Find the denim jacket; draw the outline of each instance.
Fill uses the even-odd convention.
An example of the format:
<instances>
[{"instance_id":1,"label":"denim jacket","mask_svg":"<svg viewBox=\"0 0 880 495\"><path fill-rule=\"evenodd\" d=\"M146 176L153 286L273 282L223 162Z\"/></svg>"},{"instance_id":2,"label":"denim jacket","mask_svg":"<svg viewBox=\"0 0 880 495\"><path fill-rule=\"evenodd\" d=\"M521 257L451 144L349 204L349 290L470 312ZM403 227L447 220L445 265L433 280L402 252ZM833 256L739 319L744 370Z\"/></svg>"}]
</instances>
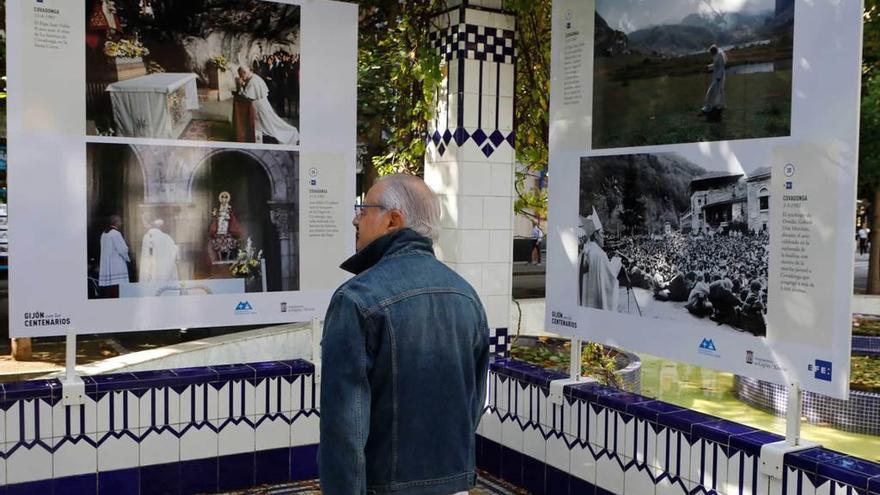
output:
<instances>
[{"instance_id":1,"label":"denim jacket","mask_svg":"<svg viewBox=\"0 0 880 495\"><path fill-rule=\"evenodd\" d=\"M481 302L470 284L435 258L430 240L407 228L380 237L341 265L355 275L334 293L326 316L322 346L321 410L319 464L322 491L325 495L390 494L447 495L469 489L475 481L475 431L484 406L489 355L487 320Z\"/></svg>"}]
</instances>

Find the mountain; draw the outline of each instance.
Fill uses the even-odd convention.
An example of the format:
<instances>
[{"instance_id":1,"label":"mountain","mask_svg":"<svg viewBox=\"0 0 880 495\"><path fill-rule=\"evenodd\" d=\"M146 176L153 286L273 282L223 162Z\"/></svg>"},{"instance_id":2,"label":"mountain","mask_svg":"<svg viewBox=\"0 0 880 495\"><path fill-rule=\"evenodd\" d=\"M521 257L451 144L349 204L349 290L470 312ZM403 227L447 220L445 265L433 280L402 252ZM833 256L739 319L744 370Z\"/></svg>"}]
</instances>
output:
<instances>
[{"instance_id":1,"label":"mountain","mask_svg":"<svg viewBox=\"0 0 880 495\"><path fill-rule=\"evenodd\" d=\"M594 52L597 57L602 56L612 56L629 52L629 41L627 37L623 32L617 31L610 27L606 21L596 11L595 18L595 39Z\"/></svg>"}]
</instances>

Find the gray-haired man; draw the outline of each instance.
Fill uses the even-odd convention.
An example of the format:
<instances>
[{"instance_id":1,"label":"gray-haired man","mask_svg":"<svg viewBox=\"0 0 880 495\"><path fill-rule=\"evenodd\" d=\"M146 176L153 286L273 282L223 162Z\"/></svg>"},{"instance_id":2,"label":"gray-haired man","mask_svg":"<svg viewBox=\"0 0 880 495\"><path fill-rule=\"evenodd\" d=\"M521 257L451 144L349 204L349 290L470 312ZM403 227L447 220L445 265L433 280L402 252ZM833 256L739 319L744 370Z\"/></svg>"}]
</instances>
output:
<instances>
[{"instance_id":1,"label":"gray-haired man","mask_svg":"<svg viewBox=\"0 0 880 495\"><path fill-rule=\"evenodd\" d=\"M434 257L432 241L439 229L440 208L436 197L423 181L413 176L393 175L382 178L368 192L363 204L356 205L357 253L341 266L356 275L334 293L326 316L322 354L320 466L321 485L324 495L376 493L448 495L466 490L474 484L475 431L485 400L488 362L488 328L483 308L472 286Z\"/></svg>"}]
</instances>

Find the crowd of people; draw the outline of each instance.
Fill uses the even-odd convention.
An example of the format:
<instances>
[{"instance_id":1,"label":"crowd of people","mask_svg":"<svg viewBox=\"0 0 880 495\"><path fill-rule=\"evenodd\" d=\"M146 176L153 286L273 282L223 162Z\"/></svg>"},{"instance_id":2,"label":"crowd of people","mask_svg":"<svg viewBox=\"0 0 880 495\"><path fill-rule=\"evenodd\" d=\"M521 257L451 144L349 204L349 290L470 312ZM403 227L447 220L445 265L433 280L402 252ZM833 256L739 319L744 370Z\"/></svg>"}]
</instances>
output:
<instances>
[{"instance_id":1,"label":"crowd of people","mask_svg":"<svg viewBox=\"0 0 880 495\"><path fill-rule=\"evenodd\" d=\"M254 60L252 64L252 71L259 76L266 82L269 92L269 101L276 113L280 116L297 122L299 114L300 66L299 56L280 50Z\"/></svg>"},{"instance_id":2,"label":"crowd of people","mask_svg":"<svg viewBox=\"0 0 880 495\"><path fill-rule=\"evenodd\" d=\"M621 272L621 277L628 276L627 284L652 291L656 300L684 302L687 310L695 316L710 318L719 324L726 324L759 336L766 336L767 288L769 257L769 238L767 233L735 233L727 234L690 235L671 233L660 236L627 236L616 240L616 249L625 262L626 270Z\"/></svg>"}]
</instances>

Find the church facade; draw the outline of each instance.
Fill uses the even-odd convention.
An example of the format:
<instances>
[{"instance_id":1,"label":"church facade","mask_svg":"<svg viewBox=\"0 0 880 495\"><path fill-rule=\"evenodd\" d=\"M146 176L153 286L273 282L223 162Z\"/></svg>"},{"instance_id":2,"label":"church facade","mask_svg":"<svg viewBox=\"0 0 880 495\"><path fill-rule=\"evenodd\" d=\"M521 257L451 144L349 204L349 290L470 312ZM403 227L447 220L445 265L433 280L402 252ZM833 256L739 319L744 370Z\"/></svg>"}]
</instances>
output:
<instances>
[{"instance_id":1,"label":"church facade","mask_svg":"<svg viewBox=\"0 0 880 495\"><path fill-rule=\"evenodd\" d=\"M769 229L770 167L757 168L751 175L712 172L692 179L690 183L690 209L679 217L682 231L692 233L726 232L732 229L744 229L752 233L765 232Z\"/></svg>"}]
</instances>

